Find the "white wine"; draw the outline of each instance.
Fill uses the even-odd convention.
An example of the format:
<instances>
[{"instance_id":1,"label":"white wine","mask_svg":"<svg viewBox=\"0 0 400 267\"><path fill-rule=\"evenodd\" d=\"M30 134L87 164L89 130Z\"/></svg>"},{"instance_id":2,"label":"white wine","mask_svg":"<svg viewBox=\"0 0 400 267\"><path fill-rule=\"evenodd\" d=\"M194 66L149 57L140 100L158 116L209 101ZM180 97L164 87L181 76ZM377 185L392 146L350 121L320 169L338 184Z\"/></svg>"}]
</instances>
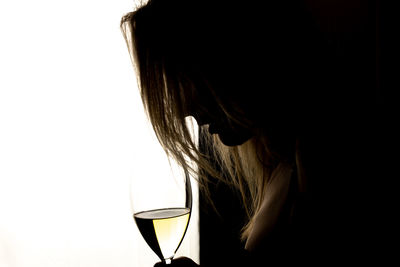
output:
<instances>
[{"instance_id":1,"label":"white wine","mask_svg":"<svg viewBox=\"0 0 400 267\"><path fill-rule=\"evenodd\" d=\"M190 214L190 208L168 208L166 209L162 209L145 211L134 214L134 218L141 233L145 240L152 249L161 259L166 260L172 259L180 244L185 234L188 225Z\"/></svg>"}]
</instances>

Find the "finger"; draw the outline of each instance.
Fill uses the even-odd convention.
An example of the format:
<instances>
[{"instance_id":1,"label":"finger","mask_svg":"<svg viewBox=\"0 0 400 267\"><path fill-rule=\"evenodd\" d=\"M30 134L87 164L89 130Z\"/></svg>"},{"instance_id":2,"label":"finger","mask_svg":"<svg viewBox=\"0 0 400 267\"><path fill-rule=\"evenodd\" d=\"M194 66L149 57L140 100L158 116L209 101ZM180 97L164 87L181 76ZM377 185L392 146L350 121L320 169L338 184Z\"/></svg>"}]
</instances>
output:
<instances>
[{"instance_id":1,"label":"finger","mask_svg":"<svg viewBox=\"0 0 400 267\"><path fill-rule=\"evenodd\" d=\"M164 267L167 265L163 262L158 262L153 266L156 267Z\"/></svg>"},{"instance_id":2,"label":"finger","mask_svg":"<svg viewBox=\"0 0 400 267\"><path fill-rule=\"evenodd\" d=\"M177 267L199 267L192 259L185 257L181 257L174 259L172 262L172 266Z\"/></svg>"},{"instance_id":3,"label":"finger","mask_svg":"<svg viewBox=\"0 0 400 267\"><path fill-rule=\"evenodd\" d=\"M185 257L178 257L180 258L173 259L170 264L167 265L166 263L162 262L158 262L153 266L156 267L200 267L194 261L189 258Z\"/></svg>"}]
</instances>

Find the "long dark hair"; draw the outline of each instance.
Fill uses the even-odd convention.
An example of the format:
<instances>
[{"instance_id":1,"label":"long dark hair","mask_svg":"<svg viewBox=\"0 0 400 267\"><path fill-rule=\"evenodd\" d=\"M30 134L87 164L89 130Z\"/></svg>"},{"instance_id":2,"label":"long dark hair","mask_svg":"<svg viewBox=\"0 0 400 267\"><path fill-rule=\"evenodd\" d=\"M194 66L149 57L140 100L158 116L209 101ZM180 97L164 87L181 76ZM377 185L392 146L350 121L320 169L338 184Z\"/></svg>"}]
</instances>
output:
<instances>
[{"instance_id":1,"label":"long dark hair","mask_svg":"<svg viewBox=\"0 0 400 267\"><path fill-rule=\"evenodd\" d=\"M268 3L266 7L260 4L243 1L150 0L122 18L121 27L135 65L142 100L157 137L167 154L171 156L185 169L191 172L203 171L215 177L231 182L239 188L247 206L250 219L260 206L264 191L272 171L282 162L293 164L299 128L299 118L304 118L304 107L315 87L308 78L318 76L316 65L322 60L319 55L320 44L315 34L316 30L300 1L274 1L279 3ZM190 115L189 109L199 91L206 92L214 99L220 113L209 116L226 116L236 123L252 132L253 138L242 145L233 147L224 146L215 136L206 137L210 148L224 171L217 172L206 155L200 152L191 136L185 117ZM196 108L211 113L207 108L200 105ZM243 234L246 238L251 220ZM189 162L196 162L196 168Z\"/></svg>"}]
</instances>

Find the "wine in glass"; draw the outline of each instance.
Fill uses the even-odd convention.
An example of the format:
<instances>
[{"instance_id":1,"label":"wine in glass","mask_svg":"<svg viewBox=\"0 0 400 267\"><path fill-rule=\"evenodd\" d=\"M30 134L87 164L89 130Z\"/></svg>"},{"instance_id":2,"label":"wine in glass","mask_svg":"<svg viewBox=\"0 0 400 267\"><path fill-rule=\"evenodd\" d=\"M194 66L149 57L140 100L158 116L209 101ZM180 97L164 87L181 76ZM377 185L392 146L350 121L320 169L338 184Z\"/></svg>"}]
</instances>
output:
<instances>
[{"instance_id":1,"label":"wine in glass","mask_svg":"<svg viewBox=\"0 0 400 267\"><path fill-rule=\"evenodd\" d=\"M131 204L133 211L133 217L140 232L147 244L164 263L169 264L175 255L185 235L190 220L192 204L192 191L190 177L187 172L179 171L172 171L156 179L150 175L141 179L135 178L131 184Z\"/></svg>"}]
</instances>

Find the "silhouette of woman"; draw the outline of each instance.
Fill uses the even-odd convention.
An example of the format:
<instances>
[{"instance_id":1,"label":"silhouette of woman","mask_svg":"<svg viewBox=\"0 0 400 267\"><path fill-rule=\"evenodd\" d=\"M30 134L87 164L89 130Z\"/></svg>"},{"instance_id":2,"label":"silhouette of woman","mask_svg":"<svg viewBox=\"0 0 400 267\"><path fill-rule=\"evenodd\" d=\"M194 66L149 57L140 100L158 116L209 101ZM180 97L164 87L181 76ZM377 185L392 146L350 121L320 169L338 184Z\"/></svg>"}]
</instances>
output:
<instances>
[{"instance_id":1,"label":"silhouette of woman","mask_svg":"<svg viewBox=\"0 0 400 267\"><path fill-rule=\"evenodd\" d=\"M270 1L265 4L261 1L161 0L150 0L122 18L121 26L136 68L142 100L157 137L167 153L175 158L184 169L194 172L187 160L195 161L201 171L198 175L201 185L208 183L203 172L236 185L241 192L249 217L242 231L246 254L243 265L297 264L320 265L334 261L359 262L363 258L354 249L355 245L364 253L370 244L364 231L371 226L366 206L372 202L368 192L371 180L374 143L373 132L374 74L375 68L372 59L375 51L369 29L373 5L359 1ZM194 117L200 127L208 130L203 132L209 150L213 152L221 172L217 170L207 156L198 149L190 136L185 119L188 115ZM183 258L172 261L177 266L195 266L191 259Z\"/></svg>"}]
</instances>

